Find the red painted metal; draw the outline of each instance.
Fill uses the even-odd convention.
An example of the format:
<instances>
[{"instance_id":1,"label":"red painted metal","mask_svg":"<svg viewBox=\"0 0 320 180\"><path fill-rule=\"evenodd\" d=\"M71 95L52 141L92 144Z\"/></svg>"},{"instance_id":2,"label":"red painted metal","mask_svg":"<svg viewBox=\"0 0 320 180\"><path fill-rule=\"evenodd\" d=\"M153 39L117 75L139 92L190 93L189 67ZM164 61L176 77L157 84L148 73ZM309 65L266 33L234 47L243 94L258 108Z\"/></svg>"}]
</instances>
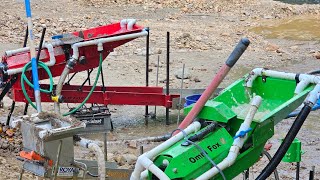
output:
<instances>
[{"instance_id":1,"label":"red painted metal","mask_svg":"<svg viewBox=\"0 0 320 180\"><path fill-rule=\"evenodd\" d=\"M87 103L123 105L151 105L162 106L170 108L172 105L172 99L180 96L178 95L165 95L163 92L163 88L159 87L107 87L105 92L102 91L102 87L97 86L91 97L88 99ZM108 25L72 33L77 36L82 36L85 41L99 38L117 36L139 32L144 28L139 26L135 25L131 31L120 29L120 23L116 23L114 24ZM99 54L97 51L97 46L93 45L79 48L79 55L86 57L86 64L77 64L69 73L79 72L98 67L99 63ZM90 91L91 86L85 86L80 90L80 86L70 85L64 85L61 95L64 97L64 103L81 103ZM53 77L59 77L66 65L67 59L65 50L69 48L68 53L72 54L72 48L68 47L59 46L54 48L56 64L50 68ZM30 61L30 52L25 52L9 57L3 57L3 62L7 64L8 69L20 68ZM22 92L20 81L18 80L11 89L11 98L17 102L27 102ZM134 39L128 39L104 44L104 50L103 55L105 59L113 49L126 43ZM49 55L47 49L41 49L40 61L45 62L49 62ZM41 93L41 98L42 102L52 102L51 95ZM43 69L39 69L39 80L47 79L49 78ZM34 101L33 89L27 86L26 86L29 97ZM45 88L49 85L40 84L41 88ZM27 71L26 75L31 78L31 73ZM20 73L18 77L20 80Z\"/></svg>"},{"instance_id":2,"label":"red painted metal","mask_svg":"<svg viewBox=\"0 0 320 180\"><path fill-rule=\"evenodd\" d=\"M168 108L172 107L172 99L180 97L177 95L167 95L163 94L163 88L159 87L127 87L109 86L105 87L106 91L104 93L101 86L97 86L95 90L89 99L88 99L87 103L94 103L107 105L111 104L116 105L151 105L168 107ZM83 87L72 85L64 85L62 92L63 97L65 103L78 103L83 101L89 92L91 88L90 86L83 86ZM12 89L13 94L12 98L19 102L27 102L23 95L22 90L17 88ZM52 102L50 95L41 93L41 98L42 102ZM34 99L33 92L30 87L27 91L33 101ZM41 88L47 88L49 85L42 85Z\"/></svg>"}]
</instances>

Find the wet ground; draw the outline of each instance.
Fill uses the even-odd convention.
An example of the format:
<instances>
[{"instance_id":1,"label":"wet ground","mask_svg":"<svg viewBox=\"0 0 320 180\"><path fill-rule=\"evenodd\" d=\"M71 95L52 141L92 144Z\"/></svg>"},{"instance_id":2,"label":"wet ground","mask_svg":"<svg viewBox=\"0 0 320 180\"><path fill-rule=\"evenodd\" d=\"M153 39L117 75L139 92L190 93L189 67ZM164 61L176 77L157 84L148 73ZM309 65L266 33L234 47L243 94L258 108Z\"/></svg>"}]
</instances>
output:
<instances>
[{"instance_id":1,"label":"wet ground","mask_svg":"<svg viewBox=\"0 0 320 180\"><path fill-rule=\"evenodd\" d=\"M230 73L220 87L225 87L255 67L266 67L272 69L293 72L306 72L320 68L319 60L315 58L315 54L320 51L319 19L320 15L320 6L312 4L292 5L270 1L233 1L233 5L228 1L211 1L204 5L198 2L185 5L185 1L173 3L169 1L164 1L159 4L150 4L133 1L132 4L127 4L123 1L114 4L110 1L92 0L93 6L79 1L64 0L60 2L50 0L48 1L36 1L35 14L37 18L35 27L44 22L49 26L48 38L53 34L72 31L98 25L128 17L138 18L138 23L151 28L151 38L152 54L150 58L151 65L150 84L155 84L156 70L155 65L159 54L161 59L159 80L163 82L165 78L165 35L167 31L171 32L172 40L170 82L172 88L180 88L180 80L174 77L174 72L182 67L183 62L190 72L192 78L185 80L185 88L205 88L209 83L214 75L228 57L234 46L240 38L246 36L250 38L252 43L246 52ZM139 155L139 148L128 147L127 140L136 139L148 136L155 136L167 134L176 128L177 110L171 110L171 119L172 125L166 126L164 122L164 108L157 108L157 119L150 119L148 127L144 125L144 107L109 106L112 114L115 130L107 136L110 142L121 142L108 147L110 161L114 161L116 156L128 153ZM104 64L108 85L144 85L145 56L143 55L145 43L144 39L138 39L116 50ZM23 22L24 14L22 5L17 1L5 1L0 6L4 12L0 16L1 31L0 50L14 49L20 47L24 32ZM301 165L301 179L308 179L308 172L313 164L320 170L320 162L319 137L320 123L318 123L319 112L312 112L297 137L302 141L304 153ZM0 176L6 179L16 179L19 168L19 164L13 156L1 156L0 161ZM269 141L274 145L270 151L272 155L279 146L279 139L284 137L294 119L281 121L276 127L276 135ZM295 174L295 164L281 163L278 169L282 179L293 179ZM267 160L263 159L250 169L250 179L254 179L266 164ZM76 157L93 159L92 152L77 148ZM11 99L5 98L5 108L1 111L4 121L11 104ZM24 103L16 103L15 116L20 115L24 107ZM144 145L146 150L156 146L152 143L138 144ZM89 135L93 139L103 140L101 135ZM294 3L309 3L312 1L290 1ZM44 105L44 109L52 110L52 105ZM80 81L85 78L85 73L75 80ZM32 175L28 174L26 179L35 179ZM199 78L201 82L194 82L193 77ZM48 10L47 4L55 8ZM65 105L62 110L67 111L68 109ZM164 87L164 82L158 85ZM154 107L149 107L151 113ZM30 108L29 113L35 112ZM319 3L317 0L311 3Z\"/></svg>"}]
</instances>

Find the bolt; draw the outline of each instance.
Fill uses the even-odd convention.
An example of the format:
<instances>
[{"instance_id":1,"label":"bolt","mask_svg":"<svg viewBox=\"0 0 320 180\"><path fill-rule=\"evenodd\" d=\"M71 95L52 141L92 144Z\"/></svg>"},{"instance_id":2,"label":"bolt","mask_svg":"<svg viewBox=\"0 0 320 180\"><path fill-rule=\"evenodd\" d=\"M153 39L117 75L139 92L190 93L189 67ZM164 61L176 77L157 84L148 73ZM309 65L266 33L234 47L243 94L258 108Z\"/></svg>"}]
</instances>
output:
<instances>
[{"instance_id":1,"label":"bolt","mask_svg":"<svg viewBox=\"0 0 320 180\"><path fill-rule=\"evenodd\" d=\"M173 173L177 173L178 172L177 168L173 168Z\"/></svg>"}]
</instances>

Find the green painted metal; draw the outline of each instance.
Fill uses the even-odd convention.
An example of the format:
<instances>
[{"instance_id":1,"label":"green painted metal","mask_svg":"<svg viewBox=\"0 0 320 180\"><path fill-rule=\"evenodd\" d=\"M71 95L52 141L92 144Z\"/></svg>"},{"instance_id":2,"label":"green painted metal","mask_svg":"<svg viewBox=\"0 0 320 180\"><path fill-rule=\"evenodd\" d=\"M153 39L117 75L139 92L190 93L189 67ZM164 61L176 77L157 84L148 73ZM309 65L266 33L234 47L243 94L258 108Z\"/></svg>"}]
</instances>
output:
<instances>
[{"instance_id":1,"label":"green painted metal","mask_svg":"<svg viewBox=\"0 0 320 180\"><path fill-rule=\"evenodd\" d=\"M170 148L162 153L155 159L154 163L159 167L165 168L163 164L164 160L170 163L166 168L164 172L168 175L170 179L178 179L189 180L197 177L207 170L211 168L212 164L208 161L201 151L193 145L185 146L180 145L186 140L182 140L174 145ZM225 128L219 128L219 129L207 135L202 141L196 142L207 154L216 163L220 162L227 156L229 148L232 146L233 138L229 134Z\"/></svg>"},{"instance_id":2,"label":"green painted metal","mask_svg":"<svg viewBox=\"0 0 320 180\"><path fill-rule=\"evenodd\" d=\"M236 114L227 106L223 103L222 102L208 101L203 108L200 113L199 112L198 118L210 120L220 122L227 123L229 119L236 117ZM193 103L192 105L188 106L189 107L184 108L184 113L187 114L190 112L194 105Z\"/></svg>"},{"instance_id":3,"label":"green painted metal","mask_svg":"<svg viewBox=\"0 0 320 180\"><path fill-rule=\"evenodd\" d=\"M301 160L302 151L301 148L301 141L296 138L295 138L282 160L284 162L291 162L289 163L296 162L300 162Z\"/></svg>"},{"instance_id":4,"label":"green painted metal","mask_svg":"<svg viewBox=\"0 0 320 180\"><path fill-rule=\"evenodd\" d=\"M298 94L293 94L297 83L293 80L286 80L268 77L266 78L258 77L253 83L253 88L248 88L244 87L245 77L238 80L225 89L216 97L208 101L205 106L199 114L198 118L210 121L219 122L221 126L217 128L214 132L210 133L201 140L195 143L200 145L216 163L221 162L227 155L233 141L232 139L235 135L248 112L250 107L250 101L253 96L258 95L262 97L262 102L257 112L251 125L252 130L247 135L247 139L234 164L223 171L227 179L231 179L235 177L258 161L265 144L274 134L274 126L300 105L313 87L312 85L308 86L304 91ZM202 174L212 167L210 163L193 145L186 147L182 147L180 141L162 153L155 159L154 163L158 166L163 169L166 174L172 179L192 179ZM226 142L222 147L213 153L209 152L207 146L221 141L222 138ZM290 151L290 161L299 160L298 148L294 147L295 150ZM193 106L189 106L184 109L187 114ZM211 179L222 179L221 175L218 174ZM195 163L190 162L190 158L197 158ZM162 165L164 161L169 162L168 167Z\"/></svg>"}]
</instances>

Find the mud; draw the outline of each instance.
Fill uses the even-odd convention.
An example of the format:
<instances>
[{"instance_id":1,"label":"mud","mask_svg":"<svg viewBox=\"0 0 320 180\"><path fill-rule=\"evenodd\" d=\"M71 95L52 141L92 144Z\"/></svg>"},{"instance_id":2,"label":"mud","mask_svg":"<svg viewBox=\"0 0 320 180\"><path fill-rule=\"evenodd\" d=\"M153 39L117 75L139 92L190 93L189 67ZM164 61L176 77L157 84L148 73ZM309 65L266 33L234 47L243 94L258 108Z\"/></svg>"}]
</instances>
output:
<instances>
[{"instance_id":1,"label":"mud","mask_svg":"<svg viewBox=\"0 0 320 180\"><path fill-rule=\"evenodd\" d=\"M229 55L235 45L241 37L248 37L252 42L248 49L220 86L225 87L255 67L261 67L297 73L308 72L319 68L320 61L313 55L319 52L319 35L316 29L311 32L304 28L304 20L308 16L306 23L311 26L314 21L315 28L318 29L318 20L320 16L320 4L313 4L293 5L269 0L261 1L256 0L216 1L195 0L181 1L168 0L160 1L132 0L109 1L99 0L63 0L59 1L49 0L38 0L32 3L35 38L39 40L42 24L46 24L48 31L46 37L58 34L65 33L118 21L124 18L137 18L139 24L150 28L151 35L150 78L150 84L155 86L157 57L160 56L159 77L159 86L165 87L165 41L166 31L171 31L171 53L170 88L180 88L180 80L174 77L174 72L179 69L185 64L191 75L190 79L185 80L184 88L205 88ZM164 126L164 108L157 108L157 119L149 119L149 126L144 126L144 107L109 106L116 129L107 136L110 141L123 141L150 136L164 135L176 128L177 111L171 110L171 126ZM107 85L145 85L145 38L139 38L117 49L108 56L107 60L103 63L105 78ZM0 5L0 52L10 49L21 48L25 30L24 6L22 1L3 1ZM308 173L313 165L319 173L320 166L319 131L320 127L319 118L319 112L312 112L298 136L302 143L304 153L301 165L301 179L308 179ZM6 155L0 154L0 177L6 179L17 179L20 166L20 162L16 160L14 154ZM120 145L116 143L108 147L108 157L110 161L114 161L124 154L139 155L139 147L133 148L126 143ZM279 145L279 139L283 138L291 125L293 119L283 121L276 126L276 135L269 141L274 145L269 153L274 154ZM295 174L295 164L281 163L278 169L282 179L293 179ZM264 158L250 169L250 179L256 177L266 164L267 160ZM94 159L94 153L84 149L75 149L77 158ZM4 107L1 111L1 122L5 121L12 101L7 96L4 100ZM23 113L24 103L16 103L13 119ZM81 73L72 83L76 84L83 81L86 77L86 73ZM133 145L138 146L143 145L145 150L151 149L157 144L151 143ZM298 23L302 25L292 34L290 28L293 23ZM44 104L42 109L53 110L53 104ZM62 106L62 111L67 112L74 104ZM26 173L24 179L36 179L33 175ZM93 139L103 140L99 135L88 135ZM303 37L297 35L297 31L303 31ZM30 114L36 111L29 108ZM273 36L267 36L270 31ZM255 32L254 28L261 28ZM194 82L195 76L199 80ZM285 35L280 31L286 31ZM316 177L320 176L317 172Z\"/></svg>"}]
</instances>

